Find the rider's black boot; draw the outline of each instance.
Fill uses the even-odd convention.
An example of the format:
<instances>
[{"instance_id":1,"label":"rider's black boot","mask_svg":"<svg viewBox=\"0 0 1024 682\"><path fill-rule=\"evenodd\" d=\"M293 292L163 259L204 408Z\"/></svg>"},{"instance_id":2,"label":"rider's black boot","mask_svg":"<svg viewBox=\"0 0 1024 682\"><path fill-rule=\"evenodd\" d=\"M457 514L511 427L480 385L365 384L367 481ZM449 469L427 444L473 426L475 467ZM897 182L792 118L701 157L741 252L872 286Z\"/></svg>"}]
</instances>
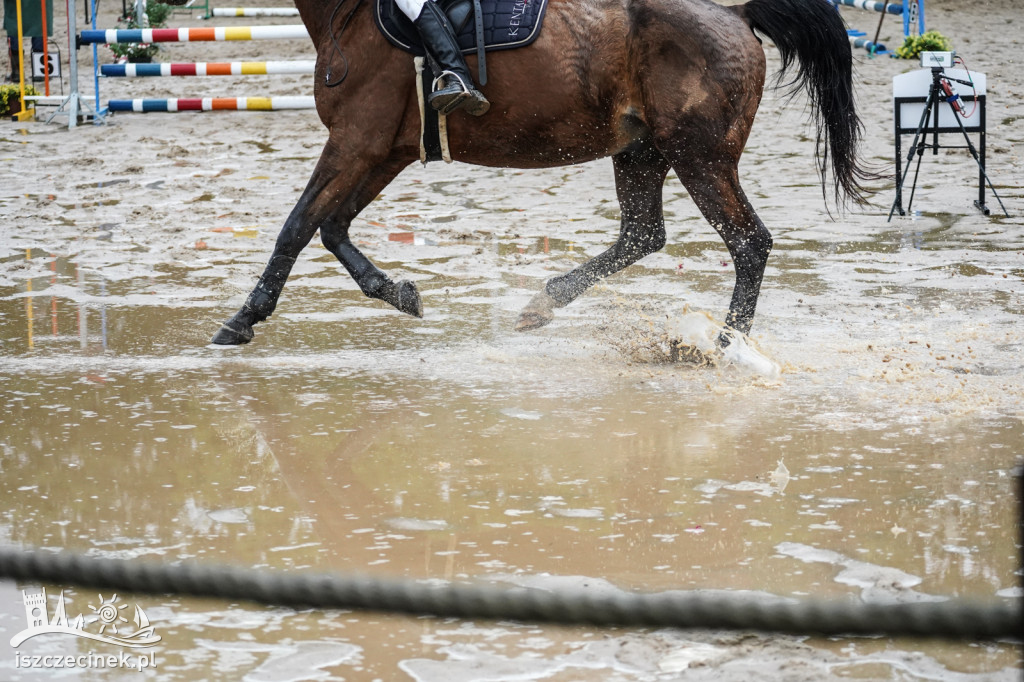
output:
<instances>
[{"instance_id":1,"label":"rider's black boot","mask_svg":"<svg viewBox=\"0 0 1024 682\"><path fill-rule=\"evenodd\" d=\"M15 83L19 82L20 78L20 51L15 49L17 42L16 38L12 37L8 37L7 41L8 45L9 58L11 67L11 73L7 80L8 82Z\"/></svg>"},{"instance_id":2,"label":"rider's black boot","mask_svg":"<svg viewBox=\"0 0 1024 682\"><path fill-rule=\"evenodd\" d=\"M418 18L413 22L423 40L427 53L440 68L440 73L436 73L435 86L439 81L443 83L443 87L433 92L427 99L433 108L443 114L449 114L460 108L472 115L479 116L487 112L490 106L485 96L474 87L474 82L459 47L451 25L442 10L431 0L426 0Z\"/></svg>"}]
</instances>

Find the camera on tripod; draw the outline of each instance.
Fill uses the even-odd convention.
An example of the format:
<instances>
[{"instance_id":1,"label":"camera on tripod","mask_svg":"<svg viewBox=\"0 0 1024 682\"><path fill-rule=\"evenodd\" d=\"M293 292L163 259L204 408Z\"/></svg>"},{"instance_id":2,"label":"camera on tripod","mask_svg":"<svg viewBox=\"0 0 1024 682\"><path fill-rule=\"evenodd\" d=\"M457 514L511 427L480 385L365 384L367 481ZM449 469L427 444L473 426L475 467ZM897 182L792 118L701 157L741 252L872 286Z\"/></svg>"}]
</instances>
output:
<instances>
[{"instance_id":1,"label":"camera on tripod","mask_svg":"<svg viewBox=\"0 0 1024 682\"><path fill-rule=\"evenodd\" d=\"M986 183L1005 214L1006 210L985 170L985 101L986 79L984 74L957 67L963 60L951 51L926 51L919 54L922 69L896 76L893 80L897 188L895 200L889 214L890 221L895 212L906 215L903 205L903 187L912 166L914 170L907 211L912 203L923 156L928 149L936 156L940 148L966 148L978 166L978 197L974 203L986 216L991 213L985 202ZM905 134L914 134L905 166L901 154L901 137ZM961 146L940 143L940 135L960 134L967 145ZM975 148L968 132L977 133L980 147ZM965 96L969 103L965 107Z\"/></svg>"},{"instance_id":2,"label":"camera on tripod","mask_svg":"<svg viewBox=\"0 0 1024 682\"><path fill-rule=\"evenodd\" d=\"M942 99L949 103L955 113L963 117L967 117L967 112L959 95L951 84L949 79L945 76L944 69L953 67L955 63L955 51L925 51L920 54L920 60L922 67L931 68L933 75L937 80ZM955 81L974 87L970 82L953 79Z\"/></svg>"}]
</instances>

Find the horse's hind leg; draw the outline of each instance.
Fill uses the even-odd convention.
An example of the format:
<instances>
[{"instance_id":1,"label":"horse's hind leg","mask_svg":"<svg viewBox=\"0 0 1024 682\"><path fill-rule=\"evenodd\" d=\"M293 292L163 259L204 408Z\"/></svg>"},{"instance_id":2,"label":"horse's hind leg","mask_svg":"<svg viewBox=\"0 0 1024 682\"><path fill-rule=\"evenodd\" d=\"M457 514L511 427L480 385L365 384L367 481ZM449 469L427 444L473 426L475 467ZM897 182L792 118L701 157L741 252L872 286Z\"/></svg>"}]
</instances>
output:
<instances>
[{"instance_id":1,"label":"horse's hind leg","mask_svg":"<svg viewBox=\"0 0 1024 682\"><path fill-rule=\"evenodd\" d=\"M736 163L730 159L723 158L702 162L691 153L681 153L677 156L671 154L675 171L703 215L722 237L733 260L736 276L735 284L726 322L727 326L745 334L750 332L765 268L773 243L771 235L752 208L739 183ZM728 344L728 337L723 337L722 342Z\"/></svg>"},{"instance_id":2,"label":"horse's hind leg","mask_svg":"<svg viewBox=\"0 0 1024 682\"><path fill-rule=\"evenodd\" d=\"M369 262L348 239L348 228L352 219L409 163L408 159L388 159L378 162L352 154L341 155L341 146L329 141L310 180L279 234L274 251L262 275L240 310L222 326L212 339L213 344L237 345L249 342L254 336L253 325L266 319L272 314L297 256L319 229L325 246L337 256L366 295L386 301L403 312L420 316L422 312L419 296L412 282L395 283Z\"/></svg>"},{"instance_id":3,"label":"horse's hind leg","mask_svg":"<svg viewBox=\"0 0 1024 682\"><path fill-rule=\"evenodd\" d=\"M538 328L552 321L554 308L565 306L598 281L621 270L664 246L666 238L662 206L662 188L669 164L647 137L613 157L617 195L620 206L621 218L619 238L612 247L566 274L553 278L547 282L545 289L536 295L521 313L515 327L519 331Z\"/></svg>"}]
</instances>

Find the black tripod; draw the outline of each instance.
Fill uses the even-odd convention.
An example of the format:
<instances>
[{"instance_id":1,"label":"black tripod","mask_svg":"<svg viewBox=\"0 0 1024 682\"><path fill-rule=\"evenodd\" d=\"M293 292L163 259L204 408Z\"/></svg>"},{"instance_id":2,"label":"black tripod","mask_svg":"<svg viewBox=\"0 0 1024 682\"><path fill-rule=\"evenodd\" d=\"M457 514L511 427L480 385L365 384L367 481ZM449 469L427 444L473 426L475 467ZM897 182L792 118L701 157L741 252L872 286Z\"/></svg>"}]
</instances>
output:
<instances>
[{"instance_id":1,"label":"black tripod","mask_svg":"<svg viewBox=\"0 0 1024 682\"><path fill-rule=\"evenodd\" d=\"M915 154L919 155L907 207L908 212L912 203L924 150L930 148L936 156L940 147L938 139L939 132L954 132L958 129L963 135L968 149L979 167L979 198L973 203L987 216L990 212L984 201L984 182L988 185L1005 214L1009 215L985 171L984 164L984 103L982 102L981 130L982 152L981 157L972 142L954 105L956 98L949 88L948 81L970 86L974 83L946 76L942 67L932 67L932 81L922 114L910 148L905 169L900 177L900 156L899 151L901 131L897 114L896 140L897 174L899 178L895 199L888 218L889 222L897 210L901 216L906 214L902 206L902 191ZM942 102L946 102L952 111L958 128L939 128L939 112ZM931 128L934 140L930 144L925 141L929 118L933 121ZM896 107L901 106L901 101L897 98ZM965 148L952 146L946 148Z\"/></svg>"}]
</instances>

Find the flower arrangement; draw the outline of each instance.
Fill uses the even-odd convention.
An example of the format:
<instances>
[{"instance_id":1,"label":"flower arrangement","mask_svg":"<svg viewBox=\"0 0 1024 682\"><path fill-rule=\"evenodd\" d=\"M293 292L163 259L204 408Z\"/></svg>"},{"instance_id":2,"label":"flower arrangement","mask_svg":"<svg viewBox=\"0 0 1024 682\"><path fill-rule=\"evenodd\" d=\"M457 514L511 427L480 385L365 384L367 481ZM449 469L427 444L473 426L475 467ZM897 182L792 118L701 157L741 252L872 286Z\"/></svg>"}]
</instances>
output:
<instances>
[{"instance_id":1,"label":"flower arrangement","mask_svg":"<svg viewBox=\"0 0 1024 682\"><path fill-rule=\"evenodd\" d=\"M5 117L10 116L20 111L20 88L18 83L0 85L0 116ZM32 85L25 84L25 95L27 96L40 94Z\"/></svg>"},{"instance_id":2,"label":"flower arrangement","mask_svg":"<svg viewBox=\"0 0 1024 682\"><path fill-rule=\"evenodd\" d=\"M152 62L154 56L159 50L159 46L148 43L118 43L106 45L112 52L115 58L115 63L145 63ZM129 24L128 28L133 27Z\"/></svg>"},{"instance_id":3,"label":"flower arrangement","mask_svg":"<svg viewBox=\"0 0 1024 682\"><path fill-rule=\"evenodd\" d=\"M906 37L904 44L895 51L896 56L903 59L916 59L924 51L932 51L947 52L953 50L952 44L950 40L937 31L931 30L917 36L910 36Z\"/></svg>"},{"instance_id":4,"label":"flower arrangement","mask_svg":"<svg viewBox=\"0 0 1024 682\"><path fill-rule=\"evenodd\" d=\"M105 45L111 50L117 63L142 63L151 62L159 49L157 45L146 43L117 43ZM165 27L167 19L173 11L172 6L151 0L146 3L146 27L156 28ZM140 27L134 16L124 16L117 24L118 28L132 29Z\"/></svg>"}]
</instances>

